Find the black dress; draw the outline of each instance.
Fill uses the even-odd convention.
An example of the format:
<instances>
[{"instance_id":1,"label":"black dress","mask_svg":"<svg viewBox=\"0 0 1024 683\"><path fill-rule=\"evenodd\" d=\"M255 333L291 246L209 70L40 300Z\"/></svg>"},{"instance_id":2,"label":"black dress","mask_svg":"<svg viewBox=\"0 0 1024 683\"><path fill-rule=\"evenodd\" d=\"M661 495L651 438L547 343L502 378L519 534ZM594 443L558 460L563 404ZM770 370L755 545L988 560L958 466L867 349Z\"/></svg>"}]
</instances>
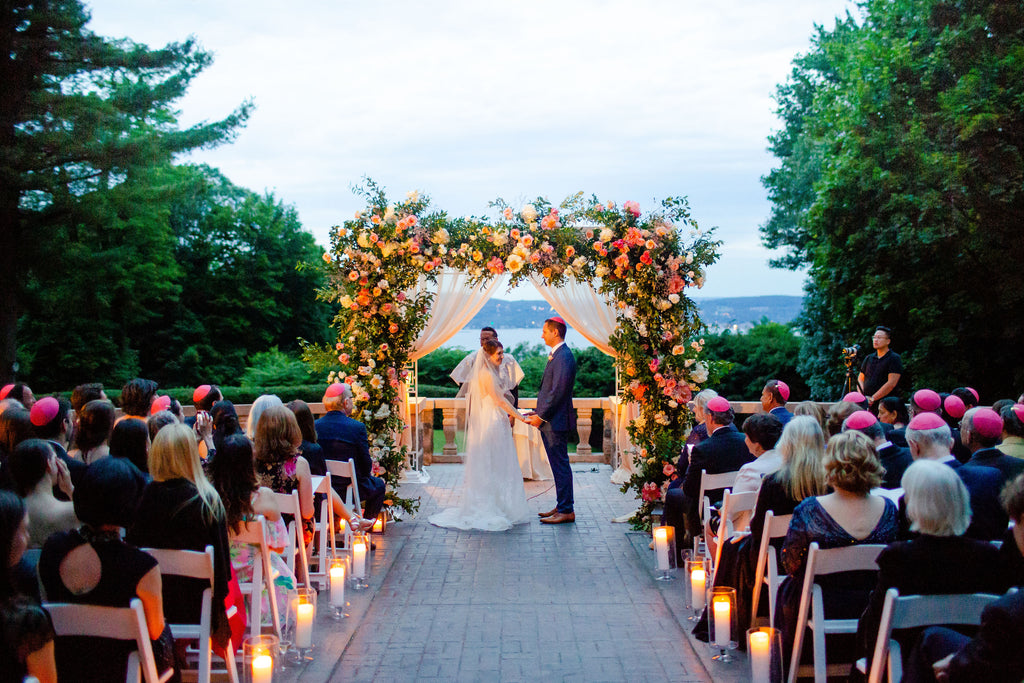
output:
<instances>
[{"instance_id":1,"label":"black dress","mask_svg":"<svg viewBox=\"0 0 1024 683\"><path fill-rule=\"evenodd\" d=\"M40 580L49 602L83 604L116 607L128 607L132 599L137 598L137 586L143 577L158 564L154 558L138 549L130 546L111 535L97 536L90 544L99 557L101 568L100 581L91 591L76 595L64 585L59 572L60 564L69 553L88 542L79 530L53 534L44 544L38 567ZM61 637L55 642L55 657L59 680L124 682L128 655L137 648L135 642L86 637ZM166 648L157 646L154 650L166 653ZM166 628L162 641L169 632Z\"/></svg>"},{"instance_id":2,"label":"black dress","mask_svg":"<svg viewBox=\"0 0 1024 683\"><path fill-rule=\"evenodd\" d=\"M231 574L230 555L226 522L223 518L207 524L202 501L194 484L186 479L179 478L158 482L150 482L143 493L133 526L128 530L127 541L141 548L177 549L203 551L208 544L214 547L214 589L212 598L212 637L217 644L223 646L230 639L230 627L223 607ZM209 585L205 580L171 576L162 576L165 618L170 623L199 623L203 590Z\"/></svg>"}]
</instances>

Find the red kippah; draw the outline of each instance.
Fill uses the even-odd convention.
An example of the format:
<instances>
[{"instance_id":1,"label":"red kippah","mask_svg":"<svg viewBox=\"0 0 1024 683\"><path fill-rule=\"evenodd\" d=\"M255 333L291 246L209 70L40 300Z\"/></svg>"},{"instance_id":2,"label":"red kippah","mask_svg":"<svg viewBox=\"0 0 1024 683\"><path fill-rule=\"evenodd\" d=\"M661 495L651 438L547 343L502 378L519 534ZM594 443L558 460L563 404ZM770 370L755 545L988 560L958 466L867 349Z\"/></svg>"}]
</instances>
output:
<instances>
[{"instance_id":1,"label":"red kippah","mask_svg":"<svg viewBox=\"0 0 1024 683\"><path fill-rule=\"evenodd\" d=\"M58 414L60 406L56 398L50 397L45 397L35 403L30 412L30 420L33 425L39 427L47 424Z\"/></svg>"},{"instance_id":2,"label":"red kippah","mask_svg":"<svg viewBox=\"0 0 1024 683\"><path fill-rule=\"evenodd\" d=\"M867 428L877 423L876 417L871 413L867 411L858 411L851 414L845 421L844 426L850 429L858 430Z\"/></svg>"},{"instance_id":3,"label":"red kippah","mask_svg":"<svg viewBox=\"0 0 1024 683\"><path fill-rule=\"evenodd\" d=\"M192 397L193 403L198 403L204 399L209 393L212 389L212 385L207 384L197 386L193 393Z\"/></svg>"},{"instance_id":4,"label":"red kippah","mask_svg":"<svg viewBox=\"0 0 1024 683\"><path fill-rule=\"evenodd\" d=\"M327 388L324 394L324 398L330 398L342 395L347 385L343 383L331 383Z\"/></svg>"},{"instance_id":5,"label":"red kippah","mask_svg":"<svg viewBox=\"0 0 1024 683\"><path fill-rule=\"evenodd\" d=\"M971 387L966 387L967 390L972 393L976 401L980 401L980 396L978 392L978 391Z\"/></svg>"},{"instance_id":6,"label":"red kippah","mask_svg":"<svg viewBox=\"0 0 1024 683\"><path fill-rule=\"evenodd\" d=\"M912 402L917 406L923 410L930 411L935 411L939 409L942 403L941 399L938 393L930 389L921 389L913 394L912 398Z\"/></svg>"},{"instance_id":7,"label":"red kippah","mask_svg":"<svg viewBox=\"0 0 1024 683\"><path fill-rule=\"evenodd\" d=\"M911 420L907 427L908 429L917 430L929 430L939 428L947 424L936 413L926 412L917 415Z\"/></svg>"},{"instance_id":8,"label":"red kippah","mask_svg":"<svg viewBox=\"0 0 1024 683\"><path fill-rule=\"evenodd\" d=\"M155 398L151 404L150 415L152 415L169 409L171 404L171 398L166 395L160 395Z\"/></svg>"},{"instance_id":9,"label":"red kippah","mask_svg":"<svg viewBox=\"0 0 1024 683\"><path fill-rule=\"evenodd\" d=\"M8 384L4 386L0 391L0 400L6 399L8 395L15 386L12 382L12 384Z\"/></svg>"},{"instance_id":10,"label":"red kippah","mask_svg":"<svg viewBox=\"0 0 1024 683\"><path fill-rule=\"evenodd\" d=\"M723 397L717 396L709 400L707 404L707 409L713 412L724 412L730 409L731 405L728 400Z\"/></svg>"}]
</instances>

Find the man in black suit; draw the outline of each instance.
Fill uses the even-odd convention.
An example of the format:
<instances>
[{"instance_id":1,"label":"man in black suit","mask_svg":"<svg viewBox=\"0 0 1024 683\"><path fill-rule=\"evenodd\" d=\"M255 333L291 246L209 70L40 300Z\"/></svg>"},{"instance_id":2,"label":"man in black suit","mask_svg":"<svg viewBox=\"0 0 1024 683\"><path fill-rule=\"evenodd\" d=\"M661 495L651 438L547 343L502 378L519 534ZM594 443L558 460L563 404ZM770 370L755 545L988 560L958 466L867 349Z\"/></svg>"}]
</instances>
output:
<instances>
[{"instance_id":1,"label":"man in black suit","mask_svg":"<svg viewBox=\"0 0 1024 683\"><path fill-rule=\"evenodd\" d=\"M874 441L879 460L885 469L881 488L890 489L896 489L901 487L901 480L904 472L913 461L908 448L900 448L889 441L886 437L881 424L873 414L868 411L859 411L850 415L843 423L842 432L853 430L862 432Z\"/></svg>"},{"instance_id":2,"label":"man in black suit","mask_svg":"<svg viewBox=\"0 0 1024 683\"><path fill-rule=\"evenodd\" d=\"M964 443L973 455L967 464L974 466L982 466L996 469L1001 473L1004 483L1011 480L1024 471L1024 460L1007 455L996 448L1002 437L1003 420L996 412L989 408L975 408L966 411L961 421L961 432Z\"/></svg>"},{"instance_id":3,"label":"man in black suit","mask_svg":"<svg viewBox=\"0 0 1024 683\"><path fill-rule=\"evenodd\" d=\"M771 379L764 386L760 399L761 406L766 413L773 415L785 426L794 416L786 407L786 403L789 399L790 395L790 390L787 384L781 380Z\"/></svg>"},{"instance_id":4,"label":"man in black suit","mask_svg":"<svg viewBox=\"0 0 1024 683\"><path fill-rule=\"evenodd\" d=\"M80 478L86 467L85 463L70 457L67 451L74 439L75 414L70 401L62 397L45 397L34 404L30 412L30 418L37 437L48 441L53 448L58 458L65 463L70 473L72 484L77 485ZM67 499L64 492L55 487L53 494L63 501Z\"/></svg>"},{"instance_id":5,"label":"man in black suit","mask_svg":"<svg viewBox=\"0 0 1024 683\"><path fill-rule=\"evenodd\" d=\"M998 499L1004 482L1001 474L992 468L963 465L951 454L952 439L950 429L940 417L933 413L921 413L913 418L907 428L906 435L913 460L924 459L936 460L954 469L968 490L973 520L964 535L984 540L995 540L1003 538L1007 528L1008 518ZM905 502L901 499L900 508L902 537L907 537L909 525L905 523Z\"/></svg>"},{"instance_id":6,"label":"man in black suit","mask_svg":"<svg viewBox=\"0 0 1024 683\"><path fill-rule=\"evenodd\" d=\"M733 425L735 414L727 399L717 396L708 401L705 412L705 425L710 437L694 447L690 455L688 467L678 487L669 489L666 493L664 519L666 525L685 529L686 537L680 547L686 547L701 531L699 515L699 499L702 470L712 474L738 471L742 465L755 459L746 446L744 435ZM721 501L723 494L721 489L710 493L711 502Z\"/></svg>"}]
</instances>

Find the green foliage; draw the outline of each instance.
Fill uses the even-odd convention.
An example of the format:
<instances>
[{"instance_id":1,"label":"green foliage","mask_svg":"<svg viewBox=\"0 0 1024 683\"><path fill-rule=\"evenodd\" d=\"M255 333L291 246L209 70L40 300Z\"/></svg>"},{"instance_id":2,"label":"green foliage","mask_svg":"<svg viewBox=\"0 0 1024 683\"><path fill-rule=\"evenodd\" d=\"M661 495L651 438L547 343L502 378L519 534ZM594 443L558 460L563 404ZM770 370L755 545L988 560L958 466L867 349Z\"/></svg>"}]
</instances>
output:
<instances>
[{"instance_id":1,"label":"green foliage","mask_svg":"<svg viewBox=\"0 0 1024 683\"><path fill-rule=\"evenodd\" d=\"M310 373L308 366L299 358L282 352L275 346L268 351L255 353L252 357L251 364L245 370L241 378L241 387L246 388L259 387L273 385L284 385L306 383L314 383L316 378Z\"/></svg>"},{"instance_id":2,"label":"green foliage","mask_svg":"<svg viewBox=\"0 0 1024 683\"><path fill-rule=\"evenodd\" d=\"M183 96L192 79L212 62L193 39L154 50L127 40L106 40L85 29L88 16L80 1L41 2L19 0L0 7L0 81L5 87L0 103L0 268L7 285L0 289L0 381L9 378L20 337L33 363L33 382L65 386L86 378L121 379L142 368L134 341L149 328L157 302L177 295L172 236L166 224L166 194L157 177L175 155L229 141L251 112L246 103L224 119L179 129L175 101Z\"/></svg>"},{"instance_id":3,"label":"green foliage","mask_svg":"<svg viewBox=\"0 0 1024 683\"><path fill-rule=\"evenodd\" d=\"M794 334L791 326L772 322L763 319L746 333L734 333L728 330L715 334L705 334L706 343L705 348L708 358L730 363L730 371L714 389L730 400L743 401L757 400L763 389L765 382L770 379L781 379L790 386L792 401L807 400L810 389L795 368L802 344L801 338Z\"/></svg>"},{"instance_id":4,"label":"green foliage","mask_svg":"<svg viewBox=\"0 0 1024 683\"><path fill-rule=\"evenodd\" d=\"M1019 222L1024 206L1024 4L1003 2L949 3L932 0L870 0L861 4L861 23L848 19L831 31L819 30L810 54L797 60L792 77L777 93L785 128L770 140L781 166L764 179L774 206L762 233L766 245L790 248L784 266L809 265L807 296L800 324L805 338L799 366L815 398L836 398L842 384L839 348L856 342L866 347L874 324L893 327L893 345L914 379L900 382L905 391L916 385L945 389L969 383L990 398L1016 395L1024 384L1024 369L1015 350L1024 334L1024 274Z\"/></svg>"}]
</instances>

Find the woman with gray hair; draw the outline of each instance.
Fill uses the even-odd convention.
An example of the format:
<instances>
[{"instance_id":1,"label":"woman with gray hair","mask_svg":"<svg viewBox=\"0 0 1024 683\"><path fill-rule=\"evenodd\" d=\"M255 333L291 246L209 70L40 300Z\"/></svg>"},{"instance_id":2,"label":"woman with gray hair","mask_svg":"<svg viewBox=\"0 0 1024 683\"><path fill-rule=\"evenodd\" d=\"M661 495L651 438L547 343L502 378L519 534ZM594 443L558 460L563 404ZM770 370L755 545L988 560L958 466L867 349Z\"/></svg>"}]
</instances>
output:
<instances>
[{"instance_id":1,"label":"woman with gray hair","mask_svg":"<svg viewBox=\"0 0 1024 683\"><path fill-rule=\"evenodd\" d=\"M962 536L970 524L971 514L968 491L953 469L945 464L929 460L918 460L908 467L902 478L907 516L916 535L911 539L890 544L878 557L879 570L877 583L858 625L858 641L862 656L869 656L874 647L886 593L889 588L897 588L901 596L918 594L929 595L984 592L1002 595L1008 587L1004 574L992 570L999 564L999 550L992 544ZM921 630L900 631L897 638L901 643L904 653L908 655Z\"/></svg>"},{"instance_id":2,"label":"woman with gray hair","mask_svg":"<svg viewBox=\"0 0 1024 683\"><path fill-rule=\"evenodd\" d=\"M709 437L704 423L707 403L713 398L719 395L714 389L704 389L695 396L690 407L693 411L696 420L696 424L686 439L686 444L693 447Z\"/></svg>"}]
</instances>

